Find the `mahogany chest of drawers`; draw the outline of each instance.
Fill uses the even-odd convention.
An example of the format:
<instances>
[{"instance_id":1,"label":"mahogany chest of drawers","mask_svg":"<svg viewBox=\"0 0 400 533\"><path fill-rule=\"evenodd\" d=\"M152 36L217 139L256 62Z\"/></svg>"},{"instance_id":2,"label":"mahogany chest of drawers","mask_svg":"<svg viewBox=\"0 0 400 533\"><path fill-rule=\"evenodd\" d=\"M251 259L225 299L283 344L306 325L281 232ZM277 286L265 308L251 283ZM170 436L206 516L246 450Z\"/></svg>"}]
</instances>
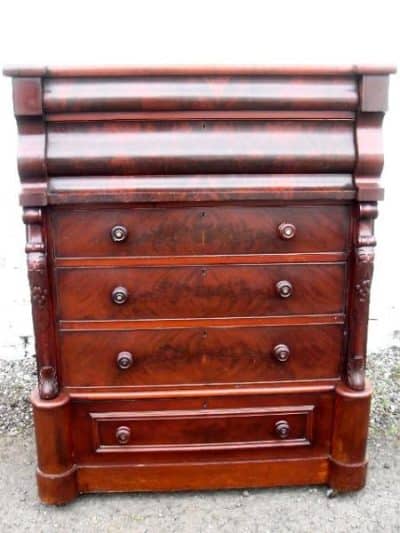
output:
<instances>
[{"instance_id":1,"label":"mahogany chest of drawers","mask_svg":"<svg viewBox=\"0 0 400 533\"><path fill-rule=\"evenodd\" d=\"M364 378L369 295L374 255L373 224L382 192L378 179L382 168L381 125L386 108L389 67L321 68L180 68L9 68L5 73L13 77L14 108L19 130L19 171L22 183L21 199L27 231L27 250L38 367L38 387L32 394L37 443L39 496L44 503L63 503L84 492L204 489L309 484L326 484L337 490L357 490L365 484L367 462L365 457L371 388Z\"/></svg>"}]
</instances>

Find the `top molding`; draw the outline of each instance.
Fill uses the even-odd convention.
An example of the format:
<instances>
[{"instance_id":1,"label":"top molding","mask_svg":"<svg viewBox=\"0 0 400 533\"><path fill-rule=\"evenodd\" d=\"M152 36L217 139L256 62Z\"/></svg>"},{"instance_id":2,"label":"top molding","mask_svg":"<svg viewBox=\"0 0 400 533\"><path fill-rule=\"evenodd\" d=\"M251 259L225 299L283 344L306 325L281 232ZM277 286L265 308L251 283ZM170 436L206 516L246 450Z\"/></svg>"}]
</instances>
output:
<instances>
[{"instance_id":1,"label":"top molding","mask_svg":"<svg viewBox=\"0 0 400 533\"><path fill-rule=\"evenodd\" d=\"M218 66L212 65L201 65L197 66L189 65L179 65L175 66L52 66L11 66L3 68L3 75L17 77L48 77L52 78L63 77L126 77L151 75L155 76L222 75L305 75L320 76L349 75L388 75L396 72L396 67L392 65L358 65L326 66L308 65L304 66L298 65L274 65L270 66L254 65L241 66L225 65Z\"/></svg>"}]
</instances>

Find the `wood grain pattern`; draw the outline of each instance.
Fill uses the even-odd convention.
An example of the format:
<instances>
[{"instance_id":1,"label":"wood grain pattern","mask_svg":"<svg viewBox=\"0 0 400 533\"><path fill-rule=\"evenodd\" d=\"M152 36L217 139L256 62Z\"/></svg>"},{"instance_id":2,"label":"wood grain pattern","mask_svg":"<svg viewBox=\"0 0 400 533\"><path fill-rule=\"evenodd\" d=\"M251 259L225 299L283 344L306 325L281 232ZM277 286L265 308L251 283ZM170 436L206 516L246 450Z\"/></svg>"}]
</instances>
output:
<instances>
[{"instance_id":1,"label":"wood grain pattern","mask_svg":"<svg viewBox=\"0 0 400 533\"><path fill-rule=\"evenodd\" d=\"M225 327L183 328L153 329L112 332L108 331L64 332L59 336L63 386L82 387L161 387L167 385L182 386L194 384L223 384L261 382L276 380L338 378L341 373L341 361L343 338L343 328L339 325L324 325L326 326ZM277 361L273 354L274 346L284 342L290 349L289 359L283 363ZM122 371L117 365L117 355L128 350L132 355L132 366ZM93 343L94 334L96 339L95 349Z\"/></svg>"},{"instance_id":2,"label":"wood grain pattern","mask_svg":"<svg viewBox=\"0 0 400 533\"><path fill-rule=\"evenodd\" d=\"M305 77L273 76L233 76L229 77L213 76L192 76L188 75L183 78L175 76L158 76L126 77L122 79L98 78L49 78L45 79L44 106L47 113L95 112L140 111L178 111L197 110L207 112L211 110L272 110L276 109L349 110L355 109L358 99L356 78L341 76L332 77L310 76Z\"/></svg>"},{"instance_id":3,"label":"wood grain pattern","mask_svg":"<svg viewBox=\"0 0 400 533\"><path fill-rule=\"evenodd\" d=\"M225 317L256 316L313 313L340 313L344 308L345 269L343 264L303 265L261 265L160 267L76 269L57 269L58 291L58 318L65 320L135 319ZM292 298L282 298L276 292L276 282L289 279L294 288ZM111 300L112 291L119 286L126 288L129 295L125 304L117 305Z\"/></svg>"},{"instance_id":4,"label":"wood grain pattern","mask_svg":"<svg viewBox=\"0 0 400 533\"><path fill-rule=\"evenodd\" d=\"M168 208L156 207L119 208L83 210L60 209L53 212L52 225L54 233L55 253L56 257L89 257L207 255L318 252L333 252L347 250L349 243L350 208L346 206L294 206L286 207L227 205L210 206ZM281 223L292 223L297 229L292 239L282 239L278 229ZM123 226L127 232L127 237L120 242L113 242L111 235L112 227Z\"/></svg>"},{"instance_id":5,"label":"wood grain pattern","mask_svg":"<svg viewBox=\"0 0 400 533\"><path fill-rule=\"evenodd\" d=\"M121 175L229 173L298 172L303 173L320 171L345 173L352 171L355 161L353 126L350 121L220 121L196 121L163 122L149 121L144 122L134 121L84 123L47 123L47 163L49 175L58 176L98 175L107 174Z\"/></svg>"}]
</instances>

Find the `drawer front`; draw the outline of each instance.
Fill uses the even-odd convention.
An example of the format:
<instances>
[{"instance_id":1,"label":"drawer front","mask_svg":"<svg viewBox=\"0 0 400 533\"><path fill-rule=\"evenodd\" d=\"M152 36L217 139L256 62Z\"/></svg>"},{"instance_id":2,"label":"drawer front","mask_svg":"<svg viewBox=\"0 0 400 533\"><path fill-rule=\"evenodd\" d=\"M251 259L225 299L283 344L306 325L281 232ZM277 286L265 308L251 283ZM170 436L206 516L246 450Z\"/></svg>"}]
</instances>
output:
<instances>
[{"instance_id":1,"label":"drawer front","mask_svg":"<svg viewBox=\"0 0 400 533\"><path fill-rule=\"evenodd\" d=\"M303 393L288 395L277 394L265 396L181 398L141 400L77 401L74 407L75 430L73 435L76 455L79 461L102 463L124 461L155 463L165 461L214 459L219 460L274 457L311 456L328 452L331 431L332 413L332 396L328 393L315 394Z\"/></svg>"},{"instance_id":2,"label":"drawer front","mask_svg":"<svg viewBox=\"0 0 400 533\"><path fill-rule=\"evenodd\" d=\"M248 254L344 251L348 245L350 211L348 206L285 207L209 206L203 207L159 208L150 207L144 208L135 207L94 209L54 210L52 220L55 236L55 255L59 257L144 256Z\"/></svg>"},{"instance_id":3,"label":"drawer front","mask_svg":"<svg viewBox=\"0 0 400 533\"><path fill-rule=\"evenodd\" d=\"M211 384L231 384L285 380L334 378L340 376L343 330L341 325L322 325L318 326L300 326L246 327L232 328L222 327L140 330L112 332L108 331L85 332L71 331L60 333L60 341L62 378L64 386L79 387L154 387Z\"/></svg>"},{"instance_id":4,"label":"drawer front","mask_svg":"<svg viewBox=\"0 0 400 533\"><path fill-rule=\"evenodd\" d=\"M209 266L161 267L59 269L57 273L58 285L59 318L68 320L115 319L155 319L257 316L296 314L337 313L343 312L345 271L345 264L330 264Z\"/></svg>"}]
</instances>

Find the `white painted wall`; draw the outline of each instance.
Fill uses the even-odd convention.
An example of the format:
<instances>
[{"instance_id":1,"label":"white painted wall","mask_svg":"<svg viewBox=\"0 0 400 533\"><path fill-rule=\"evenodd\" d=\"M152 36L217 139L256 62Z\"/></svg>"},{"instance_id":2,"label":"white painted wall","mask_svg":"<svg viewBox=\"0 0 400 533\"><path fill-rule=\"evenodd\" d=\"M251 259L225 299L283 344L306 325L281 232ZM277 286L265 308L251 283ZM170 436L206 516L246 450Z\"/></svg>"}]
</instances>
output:
<instances>
[{"instance_id":1,"label":"white painted wall","mask_svg":"<svg viewBox=\"0 0 400 533\"><path fill-rule=\"evenodd\" d=\"M11 64L240 64L315 64L392 63L400 65L400 46L396 0L365 1L337 0L325 3L320 0L285 1L181 0L90 2L71 0L41 1L1 0L0 65ZM23 337L30 337L32 332L25 270L24 231L17 200L19 183L16 168L16 134L11 104L10 79L0 77L0 147L1 159L0 196L0 358L20 357L24 352ZM383 176L386 189L386 199L376 226L378 246L371 310L370 349L384 346L391 342L392 331L400 329L400 294L398 244L400 231L400 141L397 129L400 123L400 82L398 75L391 78L390 110L384 125L386 163Z\"/></svg>"}]
</instances>

